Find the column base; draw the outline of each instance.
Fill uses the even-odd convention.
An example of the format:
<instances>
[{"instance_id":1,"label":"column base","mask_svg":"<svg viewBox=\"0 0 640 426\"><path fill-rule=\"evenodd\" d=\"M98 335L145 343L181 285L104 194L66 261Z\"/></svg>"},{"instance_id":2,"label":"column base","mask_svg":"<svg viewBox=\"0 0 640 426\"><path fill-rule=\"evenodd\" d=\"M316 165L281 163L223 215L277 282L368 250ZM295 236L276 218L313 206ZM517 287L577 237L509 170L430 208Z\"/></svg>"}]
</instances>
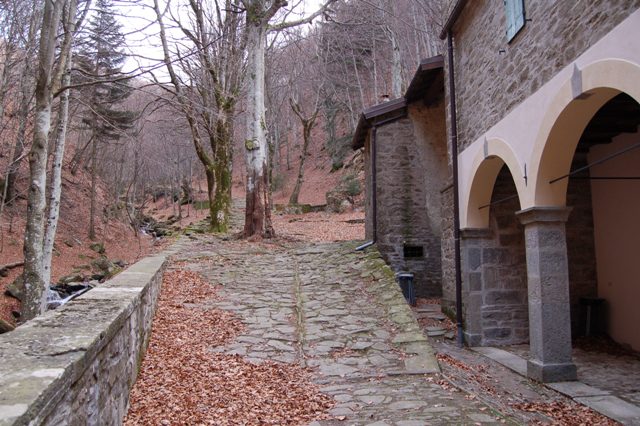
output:
<instances>
[{"instance_id":1,"label":"column base","mask_svg":"<svg viewBox=\"0 0 640 426\"><path fill-rule=\"evenodd\" d=\"M474 333L470 333L465 331L464 334L463 332L466 346L472 347L481 346L482 340L482 335L480 334Z\"/></svg>"},{"instance_id":2,"label":"column base","mask_svg":"<svg viewBox=\"0 0 640 426\"><path fill-rule=\"evenodd\" d=\"M543 364L538 361L532 360L527 360L527 376L535 380L545 383L555 382L572 381L577 380L577 369L574 363L550 364Z\"/></svg>"}]
</instances>

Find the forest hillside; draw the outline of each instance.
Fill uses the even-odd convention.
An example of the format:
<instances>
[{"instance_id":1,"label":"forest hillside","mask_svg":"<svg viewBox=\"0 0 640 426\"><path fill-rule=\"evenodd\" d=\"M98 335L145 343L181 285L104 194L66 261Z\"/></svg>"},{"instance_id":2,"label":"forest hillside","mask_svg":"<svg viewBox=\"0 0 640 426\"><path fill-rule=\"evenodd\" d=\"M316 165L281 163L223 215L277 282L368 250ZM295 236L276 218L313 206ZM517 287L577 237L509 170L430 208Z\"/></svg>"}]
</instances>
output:
<instances>
[{"instance_id":1,"label":"forest hillside","mask_svg":"<svg viewBox=\"0 0 640 426\"><path fill-rule=\"evenodd\" d=\"M245 226L239 236L253 240L278 236L279 215L322 210L342 214L362 210L364 180L362 151L354 152L350 144L362 110L387 99L401 97L420 59L440 53L435 33L440 26L445 2L430 0L291 2L261 0L173 1L159 0L6 0L0 4L0 290L7 290L0 310L7 327L40 314L52 304L52 290L65 299L69 287L97 284L146 254L163 239L196 221L209 232L228 232L233 200L246 200Z\"/></svg>"}]
</instances>

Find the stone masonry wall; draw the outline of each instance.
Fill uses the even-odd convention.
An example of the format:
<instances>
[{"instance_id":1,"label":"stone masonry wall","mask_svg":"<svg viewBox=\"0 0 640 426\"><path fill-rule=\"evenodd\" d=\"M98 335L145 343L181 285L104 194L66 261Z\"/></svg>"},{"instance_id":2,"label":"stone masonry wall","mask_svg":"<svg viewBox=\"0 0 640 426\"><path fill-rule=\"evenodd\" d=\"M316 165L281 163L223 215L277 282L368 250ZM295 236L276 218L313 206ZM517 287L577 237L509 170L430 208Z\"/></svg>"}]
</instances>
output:
<instances>
[{"instance_id":1,"label":"stone masonry wall","mask_svg":"<svg viewBox=\"0 0 640 426\"><path fill-rule=\"evenodd\" d=\"M443 310L451 319L455 318L455 245L454 238L453 197L453 187L452 183L448 183L441 191L441 205L442 213L441 218L442 222L441 226L442 232L441 242L442 282L442 294L441 305Z\"/></svg>"},{"instance_id":2,"label":"stone masonry wall","mask_svg":"<svg viewBox=\"0 0 640 426\"><path fill-rule=\"evenodd\" d=\"M374 190L373 186L371 168L372 163L371 152L371 131L364 142L364 151L363 155L364 161L365 185L364 191L365 193L364 205L365 209L365 239L368 241L372 240L374 232L373 230L374 226L373 221L373 212L372 195Z\"/></svg>"},{"instance_id":3,"label":"stone masonry wall","mask_svg":"<svg viewBox=\"0 0 640 426\"><path fill-rule=\"evenodd\" d=\"M571 311L572 335L576 336L584 334L586 321L586 312L584 307L580 305L580 297L597 297L597 276L595 252L594 227L592 208L591 183L588 179L569 179L567 194L567 203L572 209L566 224L567 252L569 264L569 276ZM586 154L577 152L570 170L574 170L587 164Z\"/></svg>"},{"instance_id":4,"label":"stone masonry wall","mask_svg":"<svg viewBox=\"0 0 640 426\"><path fill-rule=\"evenodd\" d=\"M444 108L442 104L434 108L418 107L411 110L410 116L377 128L377 175L378 229L377 242L380 252L396 272L403 270L413 273L418 296L430 297L441 295L441 244L440 192L446 171L446 165L444 149ZM424 256L412 258L404 257L404 245L422 247Z\"/></svg>"},{"instance_id":5,"label":"stone masonry wall","mask_svg":"<svg viewBox=\"0 0 640 426\"><path fill-rule=\"evenodd\" d=\"M490 208L490 228L469 238L468 232L463 232L462 251L463 284L465 319L465 328L470 335L469 345L507 345L528 342L528 310L526 257L523 226L519 222L515 214L520 208L518 198L494 204ZM515 185L506 165L498 175L492 196L492 203L516 194Z\"/></svg>"},{"instance_id":6,"label":"stone masonry wall","mask_svg":"<svg viewBox=\"0 0 640 426\"><path fill-rule=\"evenodd\" d=\"M462 150L499 121L510 111L534 92L640 6L640 0L583 0L579 1L561 0L525 0L525 14L528 21L518 35L508 44L506 37L506 24L503 0L470 0L453 29L455 40L455 68L459 142Z\"/></svg>"},{"instance_id":7,"label":"stone masonry wall","mask_svg":"<svg viewBox=\"0 0 640 426\"><path fill-rule=\"evenodd\" d=\"M80 424L87 425L120 424L127 411L129 392L135 381L149 338L166 257L167 253L140 261L105 284L90 291L57 310L49 312L0 337L0 425L39 425Z\"/></svg>"}]
</instances>

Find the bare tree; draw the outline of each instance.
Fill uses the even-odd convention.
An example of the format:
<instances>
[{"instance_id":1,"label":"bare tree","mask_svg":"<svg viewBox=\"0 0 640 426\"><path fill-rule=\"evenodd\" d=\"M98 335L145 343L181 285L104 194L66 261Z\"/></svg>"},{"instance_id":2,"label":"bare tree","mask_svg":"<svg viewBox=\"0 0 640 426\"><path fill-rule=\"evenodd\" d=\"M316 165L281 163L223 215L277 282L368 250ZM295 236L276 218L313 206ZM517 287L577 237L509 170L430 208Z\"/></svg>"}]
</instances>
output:
<instances>
[{"instance_id":1,"label":"bare tree","mask_svg":"<svg viewBox=\"0 0 640 426\"><path fill-rule=\"evenodd\" d=\"M170 77L174 95L188 123L197 156L204 167L208 192L211 230L217 232L227 231L231 204L231 184L232 148L236 110L244 71L244 39L238 0L228 0L209 2L198 0L188 0L188 18L173 17L172 22L192 45L187 49L171 51L165 23L165 13L171 11L168 2L162 10L158 0L154 0L154 9L160 28L160 36L164 54L164 62ZM178 44L184 47L185 39ZM206 4L211 4L212 8L208 9ZM183 75L188 81L183 81Z\"/></svg>"},{"instance_id":2,"label":"bare tree","mask_svg":"<svg viewBox=\"0 0 640 426\"><path fill-rule=\"evenodd\" d=\"M49 284L51 277L51 264L55 238L57 232L62 185L62 170L69 117L69 109L70 89L62 91L55 131L54 152L51 169L51 177L49 187L49 197L43 251L43 280L45 284ZM76 11L77 5L75 1L69 1L66 6L64 13L64 25L66 29L64 39L63 50L68 50L61 85L65 87L70 86L71 80L72 54L70 50L71 43L76 31L76 27L80 25L88 13L90 2L86 3L84 11L76 23Z\"/></svg>"},{"instance_id":3,"label":"bare tree","mask_svg":"<svg viewBox=\"0 0 640 426\"><path fill-rule=\"evenodd\" d=\"M315 72L316 68L322 68L321 57L318 53L318 47L315 43L314 37L309 37L296 43L292 43L287 49L294 56L290 58L289 69L290 78L288 82L289 90L293 95L289 97L289 103L291 110L301 123L303 142L299 159L298 172L295 185L289 199L289 204L297 205L304 178L304 168L311 141L311 134L317 123L318 115L320 111L320 99L324 94L323 74Z\"/></svg>"},{"instance_id":4,"label":"bare tree","mask_svg":"<svg viewBox=\"0 0 640 426\"><path fill-rule=\"evenodd\" d=\"M318 116L319 108L319 90L311 113L305 114L305 113L299 103L290 98L290 105L292 110L299 119L302 125L303 135L303 145L301 153L296 183L289 200L289 204L297 205L300 191L302 186L304 175L304 166L306 157L307 157L309 145L311 141L311 133L316 124L316 120Z\"/></svg>"},{"instance_id":5,"label":"bare tree","mask_svg":"<svg viewBox=\"0 0 640 426\"><path fill-rule=\"evenodd\" d=\"M275 24L270 23L277 13L289 3L285 0L242 0L246 13L248 70L247 109L247 121L245 145L246 185L246 203L244 233L245 237L257 236L266 237L271 237L275 234L271 222L270 185L268 169L268 148L266 134L265 93L265 62L267 34L274 31L280 31L310 22L327 11L330 5L338 0L327 0L318 10L307 17L294 21L285 21Z\"/></svg>"},{"instance_id":6,"label":"bare tree","mask_svg":"<svg viewBox=\"0 0 640 426\"><path fill-rule=\"evenodd\" d=\"M61 48L60 54L56 63L56 43L58 30L65 5L72 4L75 10L76 0L49 0L44 3L44 7L38 54L37 79L35 94L36 99L33 142L29 156L30 175L28 197L27 219L24 238L24 266L23 277L25 288L25 297L23 303L23 319L30 319L43 312L46 306L45 275L43 257L46 196L46 173L49 130L51 126L51 118L53 95L60 84L70 50L71 40L66 39Z\"/></svg>"},{"instance_id":7,"label":"bare tree","mask_svg":"<svg viewBox=\"0 0 640 426\"><path fill-rule=\"evenodd\" d=\"M15 78L19 79L18 108L16 116L18 121L10 162L6 174L3 197L3 202L9 204L15 199L15 184L19 169L27 143L29 119L33 104L34 78L34 71L32 65L36 48L36 37L38 29L38 0L34 0L27 4L27 7L19 8L14 5L14 10L12 26L24 23L27 29L25 34L20 35L19 40L11 40L11 33L8 48L8 52L19 50L22 63L19 72ZM3 71L3 77L8 77L12 61L8 60ZM2 89L3 97L7 89ZM25 24L24 19L28 19Z\"/></svg>"}]
</instances>

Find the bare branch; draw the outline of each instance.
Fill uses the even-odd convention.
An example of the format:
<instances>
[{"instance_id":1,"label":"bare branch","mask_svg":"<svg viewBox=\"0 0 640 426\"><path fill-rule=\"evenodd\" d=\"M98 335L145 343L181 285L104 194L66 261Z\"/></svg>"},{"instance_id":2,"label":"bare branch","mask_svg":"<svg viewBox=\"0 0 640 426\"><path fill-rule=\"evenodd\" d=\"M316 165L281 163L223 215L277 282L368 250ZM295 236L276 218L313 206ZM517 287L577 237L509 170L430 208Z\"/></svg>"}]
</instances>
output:
<instances>
[{"instance_id":1,"label":"bare branch","mask_svg":"<svg viewBox=\"0 0 640 426\"><path fill-rule=\"evenodd\" d=\"M310 15L306 17L299 20L279 23L274 25L269 25L268 31L280 31L289 28L305 24L311 23L317 17L326 13L330 10L329 6L339 0L327 0L317 11Z\"/></svg>"}]
</instances>

